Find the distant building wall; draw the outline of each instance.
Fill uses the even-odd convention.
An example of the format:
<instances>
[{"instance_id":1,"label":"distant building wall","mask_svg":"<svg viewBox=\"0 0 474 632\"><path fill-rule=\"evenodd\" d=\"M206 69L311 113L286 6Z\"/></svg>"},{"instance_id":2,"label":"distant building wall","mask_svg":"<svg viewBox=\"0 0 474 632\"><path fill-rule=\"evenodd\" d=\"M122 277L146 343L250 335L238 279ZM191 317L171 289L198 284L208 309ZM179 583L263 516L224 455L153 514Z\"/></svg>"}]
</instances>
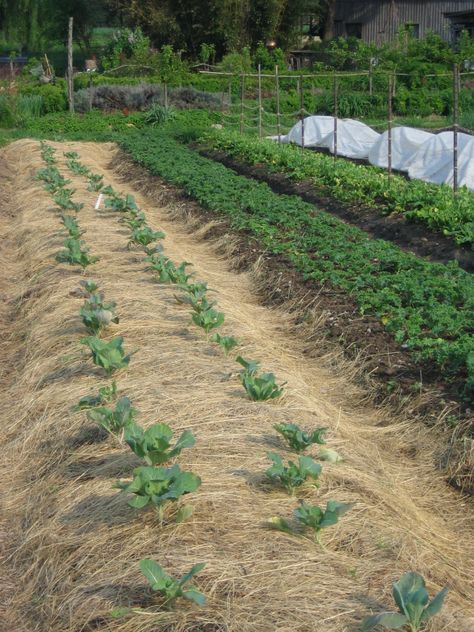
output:
<instances>
[{"instance_id":1,"label":"distant building wall","mask_svg":"<svg viewBox=\"0 0 474 632\"><path fill-rule=\"evenodd\" d=\"M441 0L338 0L336 4L335 31L335 36L348 36L353 35L371 43L379 44L391 40L398 30L405 25L413 25L414 34L423 38L429 30L438 34L446 40L452 41L461 28L467 28L474 35L474 1L470 0L445 1Z\"/></svg>"}]
</instances>

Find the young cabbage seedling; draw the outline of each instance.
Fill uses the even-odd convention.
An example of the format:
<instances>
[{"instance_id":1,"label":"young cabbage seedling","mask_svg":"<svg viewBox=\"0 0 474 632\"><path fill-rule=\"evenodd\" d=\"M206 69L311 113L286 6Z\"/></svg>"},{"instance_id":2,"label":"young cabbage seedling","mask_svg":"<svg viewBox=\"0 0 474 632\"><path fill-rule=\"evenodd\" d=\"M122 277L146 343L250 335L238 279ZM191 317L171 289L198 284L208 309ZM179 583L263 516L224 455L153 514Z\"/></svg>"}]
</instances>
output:
<instances>
[{"instance_id":1,"label":"young cabbage seedling","mask_svg":"<svg viewBox=\"0 0 474 632\"><path fill-rule=\"evenodd\" d=\"M209 334L211 330L215 329L219 327L224 323L225 317L224 313L211 308L201 312L192 314L192 320L196 325L200 327L204 330L206 334Z\"/></svg>"},{"instance_id":2,"label":"young cabbage seedling","mask_svg":"<svg viewBox=\"0 0 474 632\"><path fill-rule=\"evenodd\" d=\"M114 486L126 492L134 494L134 496L128 503L131 507L139 509L151 504L158 513L160 521L162 523L166 503L177 501L183 495L196 491L201 483L201 479L191 472L182 472L180 466L176 464L169 468L142 466L133 470L133 480L129 482L117 482Z\"/></svg>"},{"instance_id":3,"label":"young cabbage seedling","mask_svg":"<svg viewBox=\"0 0 474 632\"><path fill-rule=\"evenodd\" d=\"M84 204L82 203L76 203L72 201L72 195L76 192L72 189L60 189L53 197L54 202L64 211L71 210L78 212L83 208Z\"/></svg>"},{"instance_id":4,"label":"young cabbage seedling","mask_svg":"<svg viewBox=\"0 0 474 632\"><path fill-rule=\"evenodd\" d=\"M323 438L328 429L325 427L318 428L311 432L304 432L298 425L290 423L283 423L279 424L274 424L273 428L285 438L291 449L298 453L303 452L314 443L322 445L326 443Z\"/></svg>"},{"instance_id":5,"label":"young cabbage seedling","mask_svg":"<svg viewBox=\"0 0 474 632\"><path fill-rule=\"evenodd\" d=\"M273 373L262 373L259 377L257 374L259 363L255 361L250 361L246 360L239 355L235 360L245 368L239 374L240 380L249 397L254 401L264 401L270 399L274 399L278 397L282 394L285 383L280 386L277 385L275 377Z\"/></svg>"},{"instance_id":6,"label":"young cabbage seedling","mask_svg":"<svg viewBox=\"0 0 474 632\"><path fill-rule=\"evenodd\" d=\"M195 439L193 435L190 431L184 431L179 438L173 448L171 446L171 440L173 432L169 426L163 423L156 423L145 431L139 425L133 424L127 428L125 435L125 441L136 455L144 459L148 465L160 465L170 460L179 455L184 448L189 448L195 445Z\"/></svg>"},{"instance_id":7,"label":"young cabbage seedling","mask_svg":"<svg viewBox=\"0 0 474 632\"><path fill-rule=\"evenodd\" d=\"M125 355L123 348L123 337L114 337L111 341L107 342L92 336L82 338L81 343L86 345L91 351L94 364L103 368L109 376L117 370L127 367L130 361L131 354Z\"/></svg>"},{"instance_id":8,"label":"young cabbage seedling","mask_svg":"<svg viewBox=\"0 0 474 632\"><path fill-rule=\"evenodd\" d=\"M118 324L119 318L115 314L116 302L103 302L103 295L99 293L94 293L85 301L84 305L80 310L80 315L84 324L89 331L95 335L99 334L101 330L105 328L112 323Z\"/></svg>"},{"instance_id":9,"label":"young cabbage seedling","mask_svg":"<svg viewBox=\"0 0 474 632\"><path fill-rule=\"evenodd\" d=\"M71 238L66 239L64 243L65 249L59 252L56 256L56 261L63 263L67 263L71 265L79 265L84 269L88 266L93 264L99 261L99 257L90 256L88 253L88 249L85 245L84 241L69 237Z\"/></svg>"},{"instance_id":10,"label":"young cabbage seedling","mask_svg":"<svg viewBox=\"0 0 474 632\"><path fill-rule=\"evenodd\" d=\"M309 478L313 479L313 485L318 487L318 479L321 473L322 469L321 465L317 463L310 457L304 456L300 456L297 464L292 461L288 461L288 465L286 467L278 454L268 452L267 456L274 463L270 468L266 470L266 475L271 479L281 483L292 496L295 488L301 486Z\"/></svg>"},{"instance_id":11,"label":"young cabbage seedling","mask_svg":"<svg viewBox=\"0 0 474 632\"><path fill-rule=\"evenodd\" d=\"M68 167L74 174L84 176L88 176L89 174L89 169L76 160L75 159L71 159L66 162L66 163Z\"/></svg>"},{"instance_id":12,"label":"young cabbage seedling","mask_svg":"<svg viewBox=\"0 0 474 632\"><path fill-rule=\"evenodd\" d=\"M95 192L100 192L103 187L103 175L95 174L90 173L88 177L88 181L89 183L88 188L87 186L88 191Z\"/></svg>"},{"instance_id":13,"label":"young cabbage seedling","mask_svg":"<svg viewBox=\"0 0 474 632\"><path fill-rule=\"evenodd\" d=\"M111 209L112 211L124 213L130 211L137 211L139 210L134 198L132 195L128 195L124 198L121 197L113 193L113 196L106 199L104 203L106 208ZM103 193L110 194L107 190L104 189Z\"/></svg>"},{"instance_id":14,"label":"young cabbage seedling","mask_svg":"<svg viewBox=\"0 0 474 632\"><path fill-rule=\"evenodd\" d=\"M152 560L148 559L142 559L139 564L141 571L147 579L152 589L158 592L163 596L166 605L171 605L177 598L185 598L201 606L205 604L206 599L205 596L192 586L185 588L185 585L199 572L205 567L205 563L200 563L193 566L190 571L177 580L168 575L159 564Z\"/></svg>"},{"instance_id":15,"label":"young cabbage seedling","mask_svg":"<svg viewBox=\"0 0 474 632\"><path fill-rule=\"evenodd\" d=\"M134 416L137 411L131 405L130 400L126 397L122 397L117 402L114 409L106 407L99 407L89 410L87 414L88 418L101 426L110 433L117 436L122 440L124 433L129 425L134 422Z\"/></svg>"},{"instance_id":16,"label":"young cabbage seedling","mask_svg":"<svg viewBox=\"0 0 474 632\"><path fill-rule=\"evenodd\" d=\"M442 590L430 601L425 582L422 576L414 572L406 572L399 581L393 584L393 596L400 613L394 612L386 612L366 618L363 623L363 630L366 632L380 625L389 630L400 630L405 626L409 626L410 632L417 632L423 624L435 615L441 610L448 588L446 587Z\"/></svg>"},{"instance_id":17,"label":"young cabbage seedling","mask_svg":"<svg viewBox=\"0 0 474 632\"><path fill-rule=\"evenodd\" d=\"M69 152L64 152L64 156L68 159L73 160L75 160L79 158L79 154L77 152L73 151L67 151Z\"/></svg>"},{"instance_id":18,"label":"young cabbage seedling","mask_svg":"<svg viewBox=\"0 0 474 632\"><path fill-rule=\"evenodd\" d=\"M210 303L204 295L202 298L197 299L192 295L187 295L187 301L192 307L194 313L199 314L213 309L217 302L212 300Z\"/></svg>"},{"instance_id":19,"label":"young cabbage seedling","mask_svg":"<svg viewBox=\"0 0 474 632\"><path fill-rule=\"evenodd\" d=\"M129 248L133 244L141 246L147 246L153 242L164 238L164 234L160 231L154 231L148 226L144 226L136 228L132 231L131 237L128 243L127 247Z\"/></svg>"},{"instance_id":20,"label":"young cabbage seedling","mask_svg":"<svg viewBox=\"0 0 474 632\"><path fill-rule=\"evenodd\" d=\"M93 280L91 279L87 279L89 280L81 280L80 283L83 289L81 290L80 290L85 297L90 297L98 291L99 287L97 283Z\"/></svg>"},{"instance_id":21,"label":"young cabbage seedling","mask_svg":"<svg viewBox=\"0 0 474 632\"><path fill-rule=\"evenodd\" d=\"M79 402L74 406L74 410L81 410L93 408L103 405L112 401L115 397L117 393L117 385L115 379L110 386L99 387L97 395L90 395L80 398Z\"/></svg>"},{"instance_id":22,"label":"young cabbage seedling","mask_svg":"<svg viewBox=\"0 0 474 632\"><path fill-rule=\"evenodd\" d=\"M328 501L324 510L317 506L308 505L301 500L300 507L294 510L294 515L297 521L305 527L313 530L315 539L317 543L321 544L321 530L330 526L337 524L339 518L353 506L353 503L344 503L336 501Z\"/></svg>"},{"instance_id":23,"label":"young cabbage seedling","mask_svg":"<svg viewBox=\"0 0 474 632\"><path fill-rule=\"evenodd\" d=\"M85 231L80 229L79 225L75 217L65 214L61 215L61 220L69 234L70 237L76 240L78 240Z\"/></svg>"},{"instance_id":24,"label":"young cabbage seedling","mask_svg":"<svg viewBox=\"0 0 474 632\"><path fill-rule=\"evenodd\" d=\"M211 341L215 342L221 346L225 353L227 356L233 348L239 344L239 341L235 337L231 336L223 336L218 333L216 333L211 337Z\"/></svg>"}]
</instances>

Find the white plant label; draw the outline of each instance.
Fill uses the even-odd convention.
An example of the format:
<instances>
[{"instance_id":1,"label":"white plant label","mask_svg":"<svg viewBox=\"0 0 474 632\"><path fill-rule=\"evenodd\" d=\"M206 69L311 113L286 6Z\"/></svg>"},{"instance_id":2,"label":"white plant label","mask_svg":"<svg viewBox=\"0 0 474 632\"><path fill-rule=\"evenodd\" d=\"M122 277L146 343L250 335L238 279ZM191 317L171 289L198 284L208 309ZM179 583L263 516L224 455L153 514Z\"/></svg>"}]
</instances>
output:
<instances>
[{"instance_id":1,"label":"white plant label","mask_svg":"<svg viewBox=\"0 0 474 632\"><path fill-rule=\"evenodd\" d=\"M102 192L101 194L99 194L95 207L95 210L99 210L100 206L102 202L103 196Z\"/></svg>"}]
</instances>

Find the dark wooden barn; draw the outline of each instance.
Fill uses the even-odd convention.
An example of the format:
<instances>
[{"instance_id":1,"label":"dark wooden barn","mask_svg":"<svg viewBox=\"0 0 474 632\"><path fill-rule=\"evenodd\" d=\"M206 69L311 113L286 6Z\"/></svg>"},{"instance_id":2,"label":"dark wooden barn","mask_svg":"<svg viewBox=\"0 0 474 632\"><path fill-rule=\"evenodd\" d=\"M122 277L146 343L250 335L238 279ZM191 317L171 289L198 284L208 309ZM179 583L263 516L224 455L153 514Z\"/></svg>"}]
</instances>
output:
<instances>
[{"instance_id":1,"label":"dark wooden barn","mask_svg":"<svg viewBox=\"0 0 474 632\"><path fill-rule=\"evenodd\" d=\"M428 31L433 31L449 41L454 41L461 30L466 29L474 36L474 0L336 0L335 26L335 36L355 36L368 42L380 44L391 39L401 27L410 26L415 36L424 37Z\"/></svg>"}]
</instances>

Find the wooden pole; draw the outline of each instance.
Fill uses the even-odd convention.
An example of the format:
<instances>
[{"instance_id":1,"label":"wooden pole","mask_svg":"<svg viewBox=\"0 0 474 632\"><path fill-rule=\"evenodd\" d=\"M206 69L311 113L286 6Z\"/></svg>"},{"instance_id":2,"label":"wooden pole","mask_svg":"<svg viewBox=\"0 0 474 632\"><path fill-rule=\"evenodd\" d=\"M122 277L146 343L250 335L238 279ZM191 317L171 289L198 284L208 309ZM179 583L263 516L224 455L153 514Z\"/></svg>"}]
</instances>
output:
<instances>
[{"instance_id":1,"label":"wooden pole","mask_svg":"<svg viewBox=\"0 0 474 632\"><path fill-rule=\"evenodd\" d=\"M458 64L454 64L453 71L453 190L456 195L458 189L458 141L459 119L459 68Z\"/></svg>"},{"instance_id":2,"label":"wooden pole","mask_svg":"<svg viewBox=\"0 0 474 632\"><path fill-rule=\"evenodd\" d=\"M280 99L279 76L279 69L278 65L275 65L275 82L276 104L276 119L277 127L278 143L281 143L281 122L280 115L281 117L280 108Z\"/></svg>"},{"instance_id":3,"label":"wooden pole","mask_svg":"<svg viewBox=\"0 0 474 632\"><path fill-rule=\"evenodd\" d=\"M245 76L243 72L242 71L241 77L241 81L240 102L240 133L243 134L244 128L244 100L245 80Z\"/></svg>"},{"instance_id":4,"label":"wooden pole","mask_svg":"<svg viewBox=\"0 0 474 632\"><path fill-rule=\"evenodd\" d=\"M393 114L393 75L394 74L390 73L388 79L388 115L387 138L387 143L388 175L389 182L391 181L392 173L392 136Z\"/></svg>"},{"instance_id":5,"label":"wooden pole","mask_svg":"<svg viewBox=\"0 0 474 632\"><path fill-rule=\"evenodd\" d=\"M300 109L301 131L301 146L304 151L305 145L305 120L304 97L304 90L303 77L301 77L299 82L300 100Z\"/></svg>"},{"instance_id":6,"label":"wooden pole","mask_svg":"<svg viewBox=\"0 0 474 632\"><path fill-rule=\"evenodd\" d=\"M68 88L69 110L72 113L74 113L74 95L73 72L73 19L72 17L69 18L68 37L68 72L67 70L68 78Z\"/></svg>"},{"instance_id":7,"label":"wooden pole","mask_svg":"<svg viewBox=\"0 0 474 632\"><path fill-rule=\"evenodd\" d=\"M262 136L262 85L261 68L261 64L258 64L258 128L259 138L263 137Z\"/></svg>"},{"instance_id":8,"label":"wooden pole","mask_svg":"<svg viewBox=\"0 0 474 632\"><path fill-rule=\"evenodd\" d=\"M333 87L334 109L334 159L338 158L337 157L338 139L338 88L337 75L334 70L333 79Z\"/></svg>"}]
</instances>

